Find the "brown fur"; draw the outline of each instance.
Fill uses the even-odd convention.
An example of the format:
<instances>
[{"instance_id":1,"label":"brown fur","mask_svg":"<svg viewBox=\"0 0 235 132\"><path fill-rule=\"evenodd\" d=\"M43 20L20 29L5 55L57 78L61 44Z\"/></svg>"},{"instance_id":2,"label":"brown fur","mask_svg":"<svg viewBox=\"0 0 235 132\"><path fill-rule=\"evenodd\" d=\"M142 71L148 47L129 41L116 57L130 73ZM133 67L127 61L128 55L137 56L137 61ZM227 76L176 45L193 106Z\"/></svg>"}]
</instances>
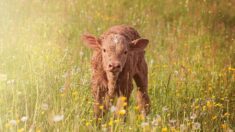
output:
<instances>
[{"instance_id":1,"label":"brown fur","mask_svg":"<svg viewBox=\"0 0 235 132\"><path fill-rule=\"evenodd\" d=\"M94 50L91 63L92 63L92 68L93 72L92 77L92 91L95 102L94 106L94 110L96 117L100 117L103 113L109 109L112 101L116 95L118 97L125 96L127 99L127 103L128 103L133 87L132 80L133 78L138 88L137 91L137 101L140 112L145 115L149 113L150 107L150 100L148 94L148 79L147 75L148 73L147 64L144 57L144 49L145 47L140 50L136 50L128 52L126 59L126 61L123 65L122 70L118 74L112 75L117 77L114 79L109 79L109 73L105 69L103 65L109 62L105 62L102 66L103 59L102 54L102 49L95 47ZM100 43L110 35L116 34L124 36L126 42L130 43L136 40L140 39L140 34L133 28L128 26L122 25L118 25L120 26L115 26L110 28L109 30L102 34L100 38L96 38L95 40L91 40L92 36L88 35L84 35L83 39L89 43ZM100 109L100 105L104 105L104 110ZM130 51L131 45L126 44ZM121 107L117 104L117 111ZM89 45L92 46L94 45Z\"/></svg>"}]
</instances>

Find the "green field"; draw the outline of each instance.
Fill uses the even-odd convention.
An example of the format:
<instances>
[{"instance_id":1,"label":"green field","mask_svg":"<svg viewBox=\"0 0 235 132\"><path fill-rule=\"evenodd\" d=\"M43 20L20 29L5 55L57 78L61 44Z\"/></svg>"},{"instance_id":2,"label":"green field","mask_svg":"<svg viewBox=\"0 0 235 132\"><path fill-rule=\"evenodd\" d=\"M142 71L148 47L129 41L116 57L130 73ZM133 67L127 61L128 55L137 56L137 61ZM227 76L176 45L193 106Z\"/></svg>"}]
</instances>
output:
<instances>
[{"instance_id":1,"label":"green field","mask_svg":"<svg viewBox=\"0 0 235 132\"><path fill-rule=\"evenodd\" d=\"M207 132L218 131L231 132L235 130L235 0L229 0L117 0L63 0L0 0L0 131L34 132L59 131L63 132L80 131L109 131L122 132L131 131L174 132L203 131ZM149 69L149 93L151 100L151 113L144 119L137 111L135 96L135 89L132 95L126 121L121 118L114 118L112 111L104 117L99 119L99 124L95 120L93 110L93 102L90 85L91 75L91 69L90 60L92 51L86 48L80 38L83 33L91 33L98 36L108 28L118 24L127 24L136 28L144 38L148 38L150 42L146 50L146 57Z\"/></svg>"}]
</instances>

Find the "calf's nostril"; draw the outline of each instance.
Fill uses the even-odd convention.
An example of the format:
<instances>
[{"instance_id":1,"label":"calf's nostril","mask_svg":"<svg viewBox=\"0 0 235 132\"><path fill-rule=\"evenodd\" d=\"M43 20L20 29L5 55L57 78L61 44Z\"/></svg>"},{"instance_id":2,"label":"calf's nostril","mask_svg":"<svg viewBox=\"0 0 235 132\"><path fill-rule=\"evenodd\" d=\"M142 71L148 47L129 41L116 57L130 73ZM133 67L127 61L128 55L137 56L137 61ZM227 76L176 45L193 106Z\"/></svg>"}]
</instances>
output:
<instances>
[{"instance_id":1,"label":"calf's nostril","mask_svg":"<svg viewBox=\"0 0 235 132\"><path fill-rule=\"evenodd\" d=\"M109 66L110 69L112 66L112 64L107 65Z\"/></svg>"},{"instance_id":2,"label":"calf's nostril","mask_svg":"<svg viewBox=\"0 0 235 132\"><path fill-rule=\"evenodd\" d=\"M122 66L118 65L117 64L117 68L120 68Z\"/></svg>"}]
</instances>

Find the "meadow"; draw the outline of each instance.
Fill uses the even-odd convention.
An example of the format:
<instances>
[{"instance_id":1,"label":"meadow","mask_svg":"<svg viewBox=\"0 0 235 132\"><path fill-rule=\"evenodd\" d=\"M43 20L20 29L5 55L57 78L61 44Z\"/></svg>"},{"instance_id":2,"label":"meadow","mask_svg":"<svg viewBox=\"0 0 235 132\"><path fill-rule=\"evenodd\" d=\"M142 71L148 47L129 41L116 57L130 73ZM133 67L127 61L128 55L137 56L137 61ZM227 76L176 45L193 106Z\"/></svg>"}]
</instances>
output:
<instances>
[{"instance_id":1,"label":"meadow","mask_svg":"<svg viewBox=\"0 0 235 132\"><path fill-rule=\"evenodd\" d=\"M177 132L200 131L210 132L214 131L233 132L235 128L235 15L235 0L134 0L130 1L126 0L65 0L0 0L0 132L25 132L29 131L34 132L59 131L64 132L79 131L83 132L90 131L110 131L114 132L127 131ZM135 89L132 95L128 112L124 111L120 114L127 117L125 122L122 118L114 118L113 113L109 112L106 116L98 120L100 125L97 125L93 111L93 102L90 85L91 72L90 61L92 51L86 48L80 38L83 33L90 33L98 36L108 28L118 24L126 24L135 27L143 37L148 38L150 42L146 50L146 55L149 71L149 93L151 100L151 113L145 118L138 114L135 97Z\"/></svg>"}]
</instances>

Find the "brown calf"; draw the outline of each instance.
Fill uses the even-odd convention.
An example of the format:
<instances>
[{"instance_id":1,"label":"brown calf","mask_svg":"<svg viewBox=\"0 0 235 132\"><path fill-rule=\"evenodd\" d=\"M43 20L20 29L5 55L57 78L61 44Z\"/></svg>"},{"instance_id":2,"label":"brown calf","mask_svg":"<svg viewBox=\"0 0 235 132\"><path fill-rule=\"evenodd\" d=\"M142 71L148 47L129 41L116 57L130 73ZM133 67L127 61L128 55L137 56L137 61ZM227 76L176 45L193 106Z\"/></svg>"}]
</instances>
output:
<instances>
[{"instance_id":1,"label":"brown calf","mask_svg":"<svg viewBox=\"0 0 235 132\"><path fill-rule=\"evenodd\" d=\"M124 96L128 104L131 93L133 89L132 79L134 79L138 88L137 93L137 97L138 107L141 113L145 115L149 113L150 107L150 100L148 94L148 79L147 75L148 73L147 64L144 57L144 51L149 41L140 37L139 33L133 28L128 26L122 25L117 25L119 26L114 26L109 29L99 37L97 37L90 35L83 35L83 39L88 47L93 48L92 67L93 72L92 75L92 88L93 96L95 101L94 106L94 111L97 118L104 114L103 112L109 109L115 96L119 97ZM117 110L120 109L119 103L117 103ZM101 104L105 109L100 109Z\"/></svg>"}]
</instances>

